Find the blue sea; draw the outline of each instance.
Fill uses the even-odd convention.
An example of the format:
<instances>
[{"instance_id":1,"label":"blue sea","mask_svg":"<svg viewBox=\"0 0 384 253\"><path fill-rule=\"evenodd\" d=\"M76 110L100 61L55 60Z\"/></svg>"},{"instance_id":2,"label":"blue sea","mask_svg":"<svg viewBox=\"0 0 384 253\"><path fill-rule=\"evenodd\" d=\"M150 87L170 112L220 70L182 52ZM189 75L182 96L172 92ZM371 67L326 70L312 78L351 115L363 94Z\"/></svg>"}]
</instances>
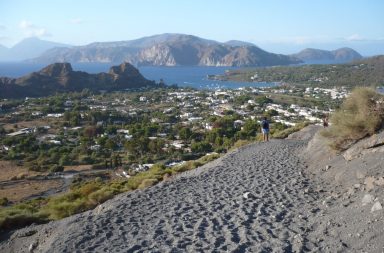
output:
<instances>
[{"instance_id":1,"label":"blue sea","mask_svg":"<svg viewBox=\"0 0 384 253\"><path fill-rule=\"evenodd\" d=\"M224 81L209 80L206 76L211 75L223 74L227 70L238 69L233 67L182 67L178 66L174 67L158 67L149 66L145 67L138 67L139 70L145 78L159 82L161 78L167 85L171 85L176 84L180 87L191 87L199 89L216 89L225 88L234 89L242 87L270 87L278 85L278 83L256 83ZM0 77L4 76L16 78L44 68L47 64L17 63L4 63L0 63ZM73 63L72 68L76 71L84 71L90 73L108 72L110 67L118 64L106 63Z\"/></svg>"}]
</instances>

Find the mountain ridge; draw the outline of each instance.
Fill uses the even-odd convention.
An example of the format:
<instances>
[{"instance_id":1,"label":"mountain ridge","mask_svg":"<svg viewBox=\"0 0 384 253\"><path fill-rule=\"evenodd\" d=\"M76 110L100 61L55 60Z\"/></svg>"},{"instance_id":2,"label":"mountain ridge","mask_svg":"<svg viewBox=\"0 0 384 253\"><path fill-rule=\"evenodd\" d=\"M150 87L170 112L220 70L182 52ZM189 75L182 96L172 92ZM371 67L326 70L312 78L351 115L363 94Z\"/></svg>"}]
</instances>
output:
<instances>
[{"instance_id":1,"label":"mountain ridge","mask_svg":"<svg viewBox=\"0 0 384 253\"><path fill-rule=\"evenodd\" d=\"M27 59L37 57L46 51L53 48L58 48L63 47L67 48L72 46L67 44L55 42L50 41L42 40L36 37L31 37L24 39L12 47L8 48L0 45L0 61L19 61Z\"/></svg>"},{"instance_id":2,"label":"mountain ridge","mask_svg":"<svg viewBox=\"0 0 384 253\"><path fill-rule=\"evenodd\" d=\"M251 43L239 41L231 41L223 43L212 40L204 39L193 35L179 34L167 34L155 35L134 40L129 41L107 42L97 42L86 45L69 48L56 48L48 50L39 57L29 60L33 62L43 63L60 62L122 62L126 61L138 66L148 65L151 66L235 66L239 67L252 66L267 66L297 64L302 61L292 56L270 53L259 48Z\"/></svg>"},{"instance_id":3,"label":"mountain ridge","mask_svg":"<svg viewBox=\"0 0 384 253\"><path fill-rule=\"evenodd\" d=\"M111 63L129 62L137 66L147 65L154 66L231 66L244 67L285 65L301 63L309 64L314 63L344 63L363 58L360 54L354 50L346 47L333 50L326 50L311 48L307 48L297 53L288 55L271 53L264 50L252 43L238 40L231 40L224 42L206 39L193 35L174 33L165 33L131 40L100 42L94 42L86 45L74 46L47 41L32 37L23 40L10 49L0 45L0 61L18 61L23 60L28 62L49 64L56 62L86 63L87 62ZM269 57L264 57L269 53ZM259 56L263 54L264 58Z\"/></svg>"}]
</instances>

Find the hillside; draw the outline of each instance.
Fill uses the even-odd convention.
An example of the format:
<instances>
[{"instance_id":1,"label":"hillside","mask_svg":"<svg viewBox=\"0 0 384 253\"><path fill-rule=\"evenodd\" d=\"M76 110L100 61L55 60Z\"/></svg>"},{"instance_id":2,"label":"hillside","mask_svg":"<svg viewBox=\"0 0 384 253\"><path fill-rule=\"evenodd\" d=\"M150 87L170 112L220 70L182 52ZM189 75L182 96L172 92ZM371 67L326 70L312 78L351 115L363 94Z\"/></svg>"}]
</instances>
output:
<instances>
[{"instance_id":1,"label":"hillside","mask_svg":"<svg viewBox=\"0 0 384 253\"><path fill-rule=\"evenodd\" d=\"M41 70L16 79L4 77L0 77L0 98L6 98L35 97L45 96L61 92L80 91L84 89L88 89L96 91L101 90L111 91L113 90L130 89L151 86L156 86L157 84L144 78L137 69L128 63L124 63L118 66L111 67L108 73L90 74L80 71L73 71L70 63L54 63L46 67Z\"/></svg>"},{"instance_id":2,"label":"hillside","mask_svg":"<svg viewBox=\"0 0 384 253\"><path fill-rule=\"evenodd\" d=\"M309 85L313 85L325 87L344 86L348 87L363 86L382 86L384 82L384 56L377 56L359 60L346 64L323 64L296 66L285 66L267 68L249 69L229 71L222 75L210 77L211 78L224 81L231 80L250 82L278 82L290 84Z\"/></svg>"},{"instance_id":3,"label":"hillside","mask_svg":"<svg viewBox=\"0 0 384 253\"><path fill-rule=\"evenodd\" d=\"M109 42L104 42L92 43L88 45L68 48L55 48L47 51L37 58L30 60L34 62L42 63L63 62L122 62L126 61L138 66L246 66L270 66L296 64L302 62L298 59L291 56L270 53L263 50L250 43L235 41L231 41L224 43L205 39L190 35L178 34L162 34L129 41Z\"/></svg>"},{"instance_id":4,"label":"hillside","mask_svg":"<svg viewBox=\"0 0 384 253\"><path fill-rule=\"evenodd\" d=\"M342 48L331 51L316 49L310 48L308 48L303 50L296 54L291 55L305 62L306 63L324 63L322 64L329 63L346 63L351 61L356 60L362 59L362 57L359 53L354 50L350 48Z\"/></svg>"},{"instance_id":5,"label":"hillside","mask_svg":"<svg viewBox=\"0 0 384 253\"><path fill-rule=\"evenodd\" d=\"M24 252L28 251L49 252L53 250L61 252L79 251L83 252L106 251L178 251L191 252L212 250L221 251L262 252L305 252L380 252L384 244L382 220L384 216L382 208L384 193L384 180L382 168L382 147L367 147L347 162L342 156L333 154L327 148L326 143L317 133L321 128L317 126L309 126L286 140L273 140L267 143L257 143L240 148L213 162L146 189L123 194L98 206L93 210L58 221L43 225L34 225L3 236L4 241L0 243L0 251L5 252Z\"/></svg>"}]
</instances>

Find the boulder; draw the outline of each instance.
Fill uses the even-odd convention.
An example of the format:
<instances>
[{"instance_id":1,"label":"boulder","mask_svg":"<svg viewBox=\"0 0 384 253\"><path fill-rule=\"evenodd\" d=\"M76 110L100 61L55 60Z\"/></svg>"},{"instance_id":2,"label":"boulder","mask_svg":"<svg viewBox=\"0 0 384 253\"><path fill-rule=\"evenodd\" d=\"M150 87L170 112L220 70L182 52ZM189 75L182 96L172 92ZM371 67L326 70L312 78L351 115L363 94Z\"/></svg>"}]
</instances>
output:
<instances>
[{"instance_id":1,"label":"boulder","mask_svg":"<svg viewBox=\"0 0 384 253\"><path fill-rule=\"evenodd\" d=\"M351 147L344 152L343 155L344 159L348 161L352 160L360 156L368 153L379 152L384 152L384 131L381 131L380 133L373 135L368 138L363 139L359 141Z\"/></svg>"},{"instance_id":2,"label":"boulder","mask_svg":"<svg viewBox=\"0 0 384 253\"><path fill-rule=\"evenodd\" d=\"M373 202L375 198L370 194L365 194L362 200L362 205L364 206L368 204Z\"/></svg>"},{"instance_id":3,"label":"boulder","mask_svg":"<svg viewBox=\"0 0 384 253\"><path fill-rule=\"evenodd\" d=\"M373 212L377 211L382 210L382 206L380 202L378 201L376 201L372 207L371 210L371 212Z\"/></svg>"}]
</instances>

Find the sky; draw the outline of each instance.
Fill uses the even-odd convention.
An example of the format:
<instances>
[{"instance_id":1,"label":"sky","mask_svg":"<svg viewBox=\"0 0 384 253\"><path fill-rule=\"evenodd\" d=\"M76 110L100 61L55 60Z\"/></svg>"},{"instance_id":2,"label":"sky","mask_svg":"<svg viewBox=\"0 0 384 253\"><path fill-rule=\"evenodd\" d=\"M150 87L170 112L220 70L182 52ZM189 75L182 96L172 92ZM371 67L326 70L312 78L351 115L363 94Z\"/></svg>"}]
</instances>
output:
<instances>
[{"instance_id":1,"label":"sky","mask_svg":"<svg viewBox=\"0 0 384 253\"><path fill-rule=\"evenodd\" d=\"M230 40L238 40L251 42L269 52L286 54L295 53L305 48L315 48L333 50L342 47L351 47L365 56L384 54L384 0L238 0L76 0L0 0L0 45L11 47L23 39L33 36L46 40L74 45L84 45L95 42L130 40L162 33L183 33L223 42Z\"/></svg>"}]
</instances>

